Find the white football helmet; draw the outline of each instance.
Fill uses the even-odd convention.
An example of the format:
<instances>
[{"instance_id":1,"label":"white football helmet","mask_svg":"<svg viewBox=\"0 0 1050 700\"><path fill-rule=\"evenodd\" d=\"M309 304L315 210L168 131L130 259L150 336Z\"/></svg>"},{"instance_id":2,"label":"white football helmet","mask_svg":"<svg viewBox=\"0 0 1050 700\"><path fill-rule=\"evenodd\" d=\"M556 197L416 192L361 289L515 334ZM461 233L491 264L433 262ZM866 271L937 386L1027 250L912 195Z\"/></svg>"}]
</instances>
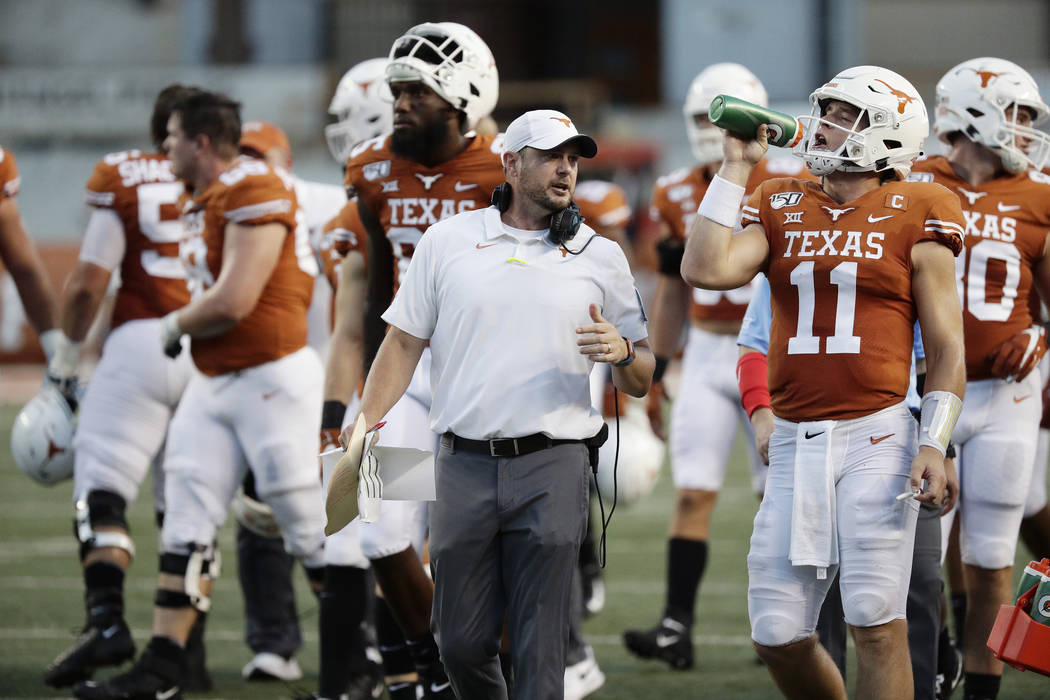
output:
<instances>
[{"instance_id":1,"label":"white football helmet","mask_svg":"<svg viewBox=\"0 0 1050 700\"><path fill-rule=\"evenodd\" d=\"M337 121L325 127L325 137L333 158L340 164L346 164L353 146L368 139L378 137L392 129L392 97L385 79L387 58L374 58L358 63L347 71L340 80L333 95L328 111Z\"/></svg>"},{"instance_id":2,"label":"white football helmet","mask_svg":"<svg viewBox=\"0 0 1050 700\"><path fill-rule=\"evenodd\" d=\"M968 138L989 148L999 155L1006 171L1017 174L1029 167L1042 169L1050 156L1050 136L1040 130L1015 124L1017 108L1026 107L1033 111L1032 126L1042 123L1050 114L1050 108L1041 97L1036 83L1027 71L1012 62L997 58L986 57L968 60L949 70L936 85L937 106L934 133L947 144L952 133L959 132ZM1018 146L1018 138L1025 140L1024 146Z\"/></svg>"},{"instance_id":3,"label":"white football helmet","mask_svg":"<svg viewBox=\"0 0 1050 700\"><path fill-rule=\"evenodd\" d=\"M707 67L694 78L688 90L683 108L688 137L695 157L702 164L723 161L723 131L710 124L703 126L697 124L696 117L708 114L711 102L717 95L724 94L762 106L768 106L768 97L763 85L753 73L742 65L735 63L718 63Z\"/></svg>"},{"instance_id":4,"label":"white football helmet","mask_svg":"<svg viewBox=\"0 0 1050 700\"><path fill-rule=\"evenodd\" d=\"M494 58L486 43L470 28L454 22L417 24L395 41L391 49L386 74L387 82L421 81L456 109L465 112L467 129L473 129L479 120L492 112L498 100L499 82Z\"/></svg>"},{"instance_id":5,"label":"white football helmet","mask_svg":"<svg viewBox=\"0 0 1050 700\"><path fill-rule=\"evenodd\" d=\"M15 418L11 435L11 450L17 466L26 474L37 482L49 485L55 484L72 476L74 465L73 448L72 444L76 423L75 414L62 394L51 383L46 383L38 394L29 401Z\"/></svg>"},{"instance_id":6,"label":"white football helmet","mask_svg":"<svg viewBox=\"0 0 1050 700\"><path fill-rule=\"evenodd\" d=\"M263 537L274 539L282 537L281 530L274 517L272 509L269 505L247 495L239 486L231 503L231 511L236 521L250 531Z\"/></svg>"},{"instance_id":7,"label":"white football helmet","mask_svg":"<svg viewBox=\"0 0 1050 700\"><path fill-rule=\"evenodd\" d=\"M618 506L629 506L639 501L651 493L657 481L666 456L666 446L652 431L649 421L640 402L631 401L624 416L620 420L620 444L618 458L616 461L616 417L605 419L609 429L609 437L599 451L599 464L597 478L598 489L606 506L606 514L616 492ZM614 491L614 463L616 463L615 486Z\"/></svg>"},{"instance_id":8,"label":"white football helmet","mask_svg":"<svg viewBox=\"0 0 1050 700\"><path fill-rule=\"evenodd\" d=\"M861 66L845 69L810 95L811 114L800 118L804 127L804 137L794 149L814 175L823 176L835 171L854 172L894 170L901 179L907 176L915 159L922 154L922 146L929 132L928 116L923 100L912 84L894 71L875 66ZM861 111L856 123L847 129L822 118L826 104L834 99L857 106ZM847 136L840 150L833 152L813 145L818 128L823 124L845 132Z\"/></svg>"}]
</instances>

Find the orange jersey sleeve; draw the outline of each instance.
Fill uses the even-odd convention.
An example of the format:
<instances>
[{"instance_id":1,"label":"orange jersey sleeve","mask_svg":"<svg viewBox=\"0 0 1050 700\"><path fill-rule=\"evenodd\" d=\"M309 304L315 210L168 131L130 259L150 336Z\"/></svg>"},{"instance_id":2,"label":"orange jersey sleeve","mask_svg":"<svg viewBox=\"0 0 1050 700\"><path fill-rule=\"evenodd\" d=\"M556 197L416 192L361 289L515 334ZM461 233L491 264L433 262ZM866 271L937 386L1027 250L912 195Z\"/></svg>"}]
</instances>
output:
<instances>
[{"instance_id":1,"label":"orange jersey sleeve","mask_svg":"<svg viewBox=\"0 0 1050 700\"><path fill-rule=\"evenodd\" d=\"M390 150L389 135L363 142L352 151L346 172L347 195L359 197L376 216L391 243L395 259L395 283L406 270L415 248L424 232L430 225L461 212L489 206L492 192L504 179L500 155L502 148L502 134L473 136L465 149L448 161L431 168L397 156Z\"/></svg>"},{"instance_id":2,"label":"orange jersey sleeve","mask_svg":"<svg viewBox=\"0 0 1050 700\"><path fill-rule=\"evenodd\" d=\"M198 293L213 285L220 275L226 228L229 224L248 226L277 223L287 230L277 262L253 310L229 331L213 338L194 339L191 346L194 361L200 371L213 376L252 367L278 359L306 346L306 314L311 300L316 263L309 245L309 232L300 214L291 180L259 160L241 158L198 196L188 202L182 218L191 237L182 247L182 255L189 269L191 289Z\"/></svg>"},{"instance_id":3,"label":"orange jersey sleeve","mask_svg":"<svg viewBox=\"0 0 1050 700\"><path fill-rule=\"evenodd\" d=\"M339 263L351 252L357 252L367 259L366 233L359 216L356 199L352 199L325 225L320 245L320 253L323 271L333 290L338 287L339 273Z\"/></svg>"},{"instance_id":4,"label":"orange jersey sleeve","mask_svg":"<svg viewBox=\"0 0 1050 700\"><path fill-rule=\"evenodd\" d=\"M20 187L20 178L19 173L14 155L7 148L0 147L0 200L18 195Z\"/></svg>"},{"instance_id":5,"label":"orange jersey sleeve","mask_svg":"<svg viewBox=\"0 0 1050 700\"><path fill-rule=\"evenodd\" d=\"M125 252L120 268L121 284L116 297L112 323L114 328L128 321L160 317L188 303L190 296L185 277L185 270L179 258L179 245L183 231L178 215L177 203L183 192L183 184L173 176L170 162L166 156L134 150L109 154L97 163L86 185L86 201L90 207L112 210L120 219L125 239Z\"/></svg>"},{"instance_id":6,"label":"orange jersey sleeve","mask_svg":"<svg viewBox=\"0 0 1050 700\"><path fill-rule=\"evenodd\" d=\"M932 157L917 162L909 179L940 183L958 196L965 223L964 250L957 260L957 276L963 312L967 375L969 381L991 378L992 361L1000 346L1034 322L1032 308L1038 308L1038 295L1033 288L1033 273L1042 256L1050 226L1050 176L1034 170L996 178L978 187L972 186L956 174L945 157Z\"/></svg>"},{"instance_id":7,"label":"orange jersey sleeve","mask_svg":"<svg viewBox=\"0 0 1050 700\"><path fill-rule=\"evenodd\" d=\"M632 212L624 190L616 184L599 180L587 180L577 184L574 194L574 199L587 223L597 230L604 228L623 228L629 224Z\"/></svg>"},{"instance_id":8,"label":"orange jersey sleeve","mask_svg":"<svg viewBox=\"0 0 1050 700\"><path fill-rule=\"evenodd\" d=\"M690 169L680 170L658 179L653 191L651 215L663 222L669 229L672 235L684 240L702 199L711 181L705 167L700 166ZM737 289L725 291L694 289L690 313L693 321L742 321L753 292L753 285L749 284ZM763 158L752 171L745 189L749 193L754 191L761 183L772 178L789 176L815 180L806 170L800 158L792 157Z\"/></svg>"},{"instance_id":9,"label":"orange jersey sleeve","mask_svg":"<svg viewBox=\"0 0 1050 700\"><path fill-rule=\"evenodd\" d=\"M769 355L769 381L774 414L792 421L858 418L904 400L909 382L913 326L917 316L911 289L912 246L931 239L947 246L957 255L961 248L962 216L957 199L941 186L923 183L889 183L843 205L829 198L816 182L777 178L761 184L745 205L742 224L761 223L770 245L767 274L771 290L772 319Z\"/></svg>"}]
</instances>

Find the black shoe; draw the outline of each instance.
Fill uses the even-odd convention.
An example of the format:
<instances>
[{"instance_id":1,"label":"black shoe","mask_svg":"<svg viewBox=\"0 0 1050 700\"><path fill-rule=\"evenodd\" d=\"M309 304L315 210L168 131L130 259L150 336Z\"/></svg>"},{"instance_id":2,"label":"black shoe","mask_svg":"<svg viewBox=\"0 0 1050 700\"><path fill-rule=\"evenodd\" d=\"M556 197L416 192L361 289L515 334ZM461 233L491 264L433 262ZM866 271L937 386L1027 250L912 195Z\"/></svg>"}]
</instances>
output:
<instances>
[{"instance_id":1,"label":"black shoe","mask_svg":"<svg viewBox=\"0 0 1050 700\"><path fill-rule=\"evenodd\" d=\"M937 670L935 692L936 700L947 700L959 685L963 676L963 653L952 644L946 652L940 654L942 661Z\"/></svg>"},{"instance_id":2,"label":"black shoe","mask_svg":"<svg viewBox=\"0 0 1050 700\"><path fill-rule=\"evenodd\" d=\"M206 624L207 613L200 613L191 629L185 646L186 654L187 671L183 687L185 691L194 693L210 691L213 687L213 681L206 667L206 653L203 636Z\"/></svg>"},{"instance_id":3,"label":"black shoe","mask_svg":"<svg viewBox=\"0 0 1050 700\"><path fill-rule=\"evenodd\" d=\"M419 672L419 682L423 689L423 696L424 700L456 700L456 696L447 677L443 667L439 663Z\"/></svg>"},{"instance_id":4,"label":"black shoe","mask_svg":"<svg viewBox=\"0 0 1050 700\"><path fill-rule=\"evenodd\" d=\"M65 687L90 678L98 667L118 665L134 657L135 648L129 629L123 619L118 618L107 624L86 626L79 634L74 642L45 668L43 678L46 685L56 688Z\"/></svg>"},{"instance_id":5,"label":"black shoe","mask_svg":"<svg viewBox=\"0 0 1050 700\"><path fill-rule=\"evenodd\" d=\"M694 664L694 652L689 628L668 616L657 626L649 630L627 630L622 637L628 650L640 658L661 660L669 664L673 669L682 670L692 668Z\"/></svg>"},{"instance_id":6,"label":"black shoe","mask_svg":"<svg viewBox=\"0 0 1050 700\"><path fill-rule=\"evenodd\" d=\"M368 669L362 673L356 674L351 678L347 695L348 700L375 700L383 696L385 685L381 666L370 663Z\"/></svg>"},{"instance_id":7,"label":"black shoe","mask_svg":"<svg viewBox=\"0 0 1050 700\"><path fill-rule=\"evenodd\" d=\"M181 700L180 679L185 675L185 664L184 651L168 639L154 637L136 663L131 669L104 682L86 681L76 684L73 690L74 696L82 700Z\"/></svg>"}]
</instances>

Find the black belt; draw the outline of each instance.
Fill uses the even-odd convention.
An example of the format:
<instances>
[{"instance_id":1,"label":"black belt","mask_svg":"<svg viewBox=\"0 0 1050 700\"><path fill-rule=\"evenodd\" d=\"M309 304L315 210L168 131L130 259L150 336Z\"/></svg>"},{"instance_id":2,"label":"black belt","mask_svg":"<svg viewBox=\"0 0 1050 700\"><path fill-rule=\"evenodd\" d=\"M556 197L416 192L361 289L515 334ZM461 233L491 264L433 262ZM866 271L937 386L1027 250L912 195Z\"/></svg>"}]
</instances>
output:
<instances>
[{"instance_id":1,"label":"black belt","mask_svg":"<svg viewBox=\"0 0 1050 700\"><path fill-rule=\"evenodd\" d=\"M494 457L513 457L525 455L555 446L567 444L582 444L587 441L581 439L553 439L542 433L538 433L518 438L499 438L488 440L475 440L463 438L447 431L441 438L441 446L451 450L482 454Z\"/></svg>"}]
</instances>

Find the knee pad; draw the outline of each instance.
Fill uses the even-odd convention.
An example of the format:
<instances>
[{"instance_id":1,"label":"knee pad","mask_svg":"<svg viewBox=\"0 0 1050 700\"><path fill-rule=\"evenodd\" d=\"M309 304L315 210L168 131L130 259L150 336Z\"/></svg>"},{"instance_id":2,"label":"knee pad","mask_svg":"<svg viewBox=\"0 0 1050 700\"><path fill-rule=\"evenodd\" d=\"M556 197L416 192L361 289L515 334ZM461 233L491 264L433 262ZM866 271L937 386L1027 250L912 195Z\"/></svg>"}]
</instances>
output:
<instances>
[{"instance_id":1,"label":"knee pad","mask_svg":"<svg viewBox=\"0 0 1050 700\"><path fill-rule=\"evenodd\" d=\"M896 617L896 612L887 597L877 589L873 588L854 593L843 599L843 611L846 621L851 625L857 627L870 627L886 623Z\"/></svg>"},{"instance_id":2,"label":"knee pad","mask_svg":"<svg viewBox=\"0 0 1050 700\"><path fill-rule=\"evenodd\" d=\"M798 621L788 616L775 612L771 612L755 616L752 620L752 638L757 644L768 647L780 647L804 639L807 635L800 631Z\"/></svg>"},{"instance_id":3,"label":"knee pad","mask_svg":"<svg viewBox=\"0 0 1050 700\"><path fill-rule=\"evenodd\" d=\"M163 589L157 589L155 604L159 607L171 608L192 607L205 614L210 608L210 597L203 594L200 588L200 578L215 579L219 577L221 560L215 547L199 545L190 545L190 554L185 554L166 552L160 555L159 572L182 577L184 581L184 588L182 592Z\"/></svg>"},{"instance_id":4,"label":"knee pad","mask_svg":"<svg viewBox=\"0 0 1050 700\"><path fill-rule=\"evenodd\" d=\"M125 550L131 558L135 555L135 545L127 533L130 529L125 515L126 503L124 498L113 492L101 490L93 490L87 494L86 498L77 500L75 504L74 532L80 544L80 555L82 560L93 548L112 547ZM98 531L97 527L119 527L126 532Z\"/></svg>"}]
</instances>

